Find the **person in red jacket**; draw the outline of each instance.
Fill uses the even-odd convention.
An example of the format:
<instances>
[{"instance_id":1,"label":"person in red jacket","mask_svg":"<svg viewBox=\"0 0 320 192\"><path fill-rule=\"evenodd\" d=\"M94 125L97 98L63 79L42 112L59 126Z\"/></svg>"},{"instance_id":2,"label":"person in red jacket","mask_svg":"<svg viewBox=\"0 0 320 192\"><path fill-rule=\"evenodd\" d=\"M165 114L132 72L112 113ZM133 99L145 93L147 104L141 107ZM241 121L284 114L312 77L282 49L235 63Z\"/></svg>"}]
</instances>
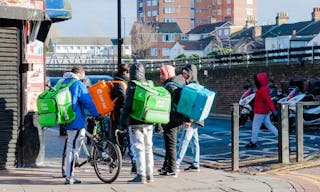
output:
<instances>
[{"instance_id":1,"label":"person in red jacket","mask_svg":"<svg viewBox=\"0 0 320 192\"><path fill-rule=\"evenodd\" d=\"M278 114L273 102L271 99L270 92L268 85L268 78L267 73L263 72L254 75L254 79L257 90L254 100L254 116L252 126L252 133L251 140L246 146L246 148L253 148L257 147L256 143L257 143L259 131L262 124L263 124L276 136L278 136L278 132L277 128L273 125L270 119L270 111L275 117Z\"/></svg>"}]
</instances>

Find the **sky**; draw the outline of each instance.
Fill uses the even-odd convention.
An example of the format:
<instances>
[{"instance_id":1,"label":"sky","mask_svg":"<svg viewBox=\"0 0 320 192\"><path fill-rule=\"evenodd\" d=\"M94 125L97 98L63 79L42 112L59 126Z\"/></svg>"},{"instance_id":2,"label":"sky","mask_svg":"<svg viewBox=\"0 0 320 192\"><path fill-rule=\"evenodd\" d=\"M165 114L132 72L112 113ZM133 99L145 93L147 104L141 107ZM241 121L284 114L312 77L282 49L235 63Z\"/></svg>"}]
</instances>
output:
<instances>
[{"instance_id":1,"label":"sky","mask_svg":"<svg viewBox=\"0 0 320 192\"><path fill-rule=\"evenodd\" d=\"M72 9L72 19L65 21L53 24L53 27L57 35L62 36L73 36L77 37L86 36L100 36L117 37L117 0L70 0ZM311 20L311 13L314 7L320 7L320 0L257 0L258 6L257 5L258 17L258 24L262 25L271 24L275 24L275 17L278 12L287 12L289 16L289 23ZM122 36L128 36L132 26L136 18L136 0L121 0L122 14Z\"/></svg>"}]
</instances>

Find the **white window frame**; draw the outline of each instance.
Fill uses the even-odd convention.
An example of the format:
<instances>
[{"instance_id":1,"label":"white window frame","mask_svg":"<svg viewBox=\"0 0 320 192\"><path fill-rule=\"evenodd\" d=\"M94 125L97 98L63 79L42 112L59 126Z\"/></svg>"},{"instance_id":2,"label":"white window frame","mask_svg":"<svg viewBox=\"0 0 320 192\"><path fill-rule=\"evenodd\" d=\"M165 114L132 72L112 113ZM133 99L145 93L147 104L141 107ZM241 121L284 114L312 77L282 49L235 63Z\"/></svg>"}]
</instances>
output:
<instances>
[{"instance_id":1,"label":"white window frame","mask_svg":"<svg viewBox=\"0 0 320 192\"><path fill-rule=\"evenodd\" d=\"M246 8L246 15L253 16L253 8Z\"/></svg>"},{"instance_id":2,"label":"white window frame","mask_svg":"<svg viewBox=\"0 0 320 192\"><path fill-rule=\"evenodd\" d=\"M164 9L164 13L167 14L173 14L175 12L175 8L173 7L165 7Z\"/></svg>"},{"instance_id":3,"label":"white window frame","mask_svg":"<svg viewBox=\"0 0 320 192\"><path fill-rule=\"evenodd\" d=\"M247 4L253 5L251 4L253 4L253 0L246 0Z\"/></svg>"},{"instance_id":4,"label":"white window frame","mask_svg":"<svg viewBox=\"0 0 320 192\"><path fill-rule=\"evenodd\" d=\"M146 6L151 6L151 0L147 0L146 2Z\"/></svg>"},{"instance_id":5,"label":"white window frame","mask_svg":"<svg viewBox=\"0 0 320 192\"><path fill-rule=\"evenodd\" d=\"M228 4L231 4L231 0L226 0L227 5Z\"/></svg>"},{"instance_id":6,"label":"white window frame","mask_svg":"<svg viewBox=\"0 0 320 192\"><path fill-rule=\"evenodd\" d=\"M151 42L157 42L158 40L157 41L158 35L156 34L152 34L151 37Z\"/></svg>"},{"instance_id":7,"label":"white window frame","mask_svg":"<svg viewBox=\"0 0 320 192\"><path fill-rule=\"evenodd\" d=\"M217 9L217 15L222 15L222 10L221 9Z\"/></svg>"},{"instance_id":8,"label":"white window frame","mask_svg":"<svg viewBox=\"0 0 320 192\"><path fill-rule=\"evenodd\" d=\"M150 15L155 16L159 15L158 14L158 11L156 10L152 10L152 14Z\"/></svg>"},{"instance_id":9,"label":"white window frame","mask_svg":"<svg viewBox=\"0 0 320 192\"><path fill-rule=\"evenodd\" d=\"M226 7L226 13L227 15L231 15L232 10L229 6L227 9Z\"/></svg>"},{"instance_id":10,"label":"white window frame","mask_svg":"<svg viewBox=\"0 0 320 192\"><path fill-rule=\"evenodd\" d=\"M226 29L223 29L223 35L225 36L229 36L230 34L230 32L228 28L224 28Z\"/></svg>"},{"instance_id":11,"label":"white window frame","mask_svg":"<svg viewBox=\"0 0 320 192\"><path fill-rule=\"evenodd\" d=\"M162 56L170 56L170 48L162 48Z\"/></svg>"},{"instance_id":12,"label":"white window frame","mask_svg":"<svg viewBox=\"0 0 320 192\"><path fill-rule=\"evenodd\" d=\"M162 37L162 42L175 42L175 34L169 33L167 34L163 34Z\"/></svg>"},{"instance_id":13,"label":"white window frame","mask_svg":"<svg viewBox=\"0 0 320 192\"><path fill-rule=\"evenodd\" d=\"M164 18L164 22L167 23L171 23L175 21L173 18Z\"/></svg>"},{"instance_id":14,"label":"white window frame","mask_svg":"<svg viewBox=\"0 0 320 192\"><path fill-rule=\"evenodd\" d=\"M147 12L147 16L150 17L151 17L152 13L150 10L148 11Z\"/></svg>"},{"instance_id":15,"label":"white window frame","mask_svg":"<svg viewBox=\"0 0 320 192\"><path fill-rule=\"evenodd\" d=\"M222 0L217 0L217 4L220 5L222 4Z\"/></svg>"},{"instance_id":16,"label":"white window frame","mask_svg":"<svg viewBox=\"0 0 320 192\"><path fill-rule=\"evenodd\" d=\"M158 52L157 48L150 48L150 54L153 58L154 57L158 56Z\"/></svg>"},{"instance_id":17,"label":"white window frame","mask_svg":"<svg viewBox=\"0 0 320 192\"><path fill-rule=\"evenodd\" d=\"M157 6L158 5L158 1L156 0L152 0L151 5L153 6Z\"/></svg>"},{"instance_id":18,"label":"white window frame","mask_svg":"<svg viewBox=\"0 0 320 192\"><path fill-rule=\"evenodd\" d=\"M170 3L174 2L174 0L164 0L165 3Z\"/></svg>"}]
</instances>

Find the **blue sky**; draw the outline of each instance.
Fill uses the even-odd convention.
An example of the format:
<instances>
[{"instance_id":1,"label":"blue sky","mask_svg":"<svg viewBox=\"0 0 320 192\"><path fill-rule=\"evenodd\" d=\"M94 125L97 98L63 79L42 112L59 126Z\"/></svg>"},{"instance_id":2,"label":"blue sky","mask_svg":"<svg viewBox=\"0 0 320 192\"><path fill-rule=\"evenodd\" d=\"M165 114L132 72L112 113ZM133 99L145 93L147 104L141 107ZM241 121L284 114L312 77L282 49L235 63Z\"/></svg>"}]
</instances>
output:
<instances>
[{"instance_id":1,"label":"blue sky","mask_svg":"<svg viewBox=\"0 0 320 192\"><path fill-rule=\"evenodd\" d=\"M73 18L70 20L54 24L54 25L60 36L102 36L117 37L117 0L70 0L72 8L72 12ZM289 22L294 22L310 20L313 7L320 7L320 0L257 0L258 4L258 24L274 24L277 12L287 12L289 16ZM136 0L121 0L122 4L122 29L128 36L133 23L136 19ZM123 27L125 22L125 28Z\"/></svg>"}]
</instances>

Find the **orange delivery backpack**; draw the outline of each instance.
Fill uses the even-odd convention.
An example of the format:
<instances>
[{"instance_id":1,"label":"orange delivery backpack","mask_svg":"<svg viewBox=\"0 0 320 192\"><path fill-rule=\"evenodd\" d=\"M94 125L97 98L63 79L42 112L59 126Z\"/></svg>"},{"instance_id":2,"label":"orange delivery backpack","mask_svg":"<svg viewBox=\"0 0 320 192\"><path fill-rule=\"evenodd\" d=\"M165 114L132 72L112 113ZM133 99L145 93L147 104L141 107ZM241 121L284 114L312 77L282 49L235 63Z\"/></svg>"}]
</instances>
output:
<instances>
[{"instance_id":1,"label":"orange delivery backpack","mask_svg":"<svg viewBox=\"0 0 320 192\"><path fill-rule=\"evenodd\" d=\"M123 81L119 80L115 80L109 81L100 80L95 84L93 85L88 88L89 92L98 111L101 115L110 115L110 114L114 109L115 103L117 99L118 98L113 99L111 98L111 94L115 83L121 83L127 90L127 84Z\"/></svg>"}]
</instances>

